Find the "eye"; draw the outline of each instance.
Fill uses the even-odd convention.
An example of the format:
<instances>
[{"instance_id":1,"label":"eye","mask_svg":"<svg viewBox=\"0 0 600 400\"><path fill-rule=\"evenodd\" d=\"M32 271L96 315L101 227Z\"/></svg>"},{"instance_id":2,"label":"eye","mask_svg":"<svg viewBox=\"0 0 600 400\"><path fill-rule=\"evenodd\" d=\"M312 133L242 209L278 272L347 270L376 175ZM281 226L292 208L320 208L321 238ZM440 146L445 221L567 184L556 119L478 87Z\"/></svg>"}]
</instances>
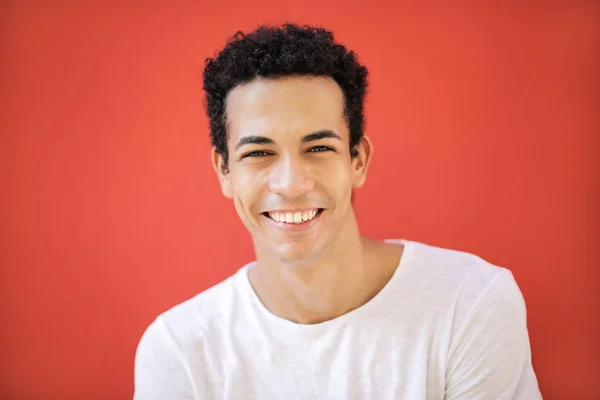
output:
<instances>
[{"instance_id":1,"label":"eye","mask_svg":"<svg viewBox=\"0 0 600 400\"><path fill-rule=\"evenodd\" d=\"M245 154L245 155L242 156L242 160L244 158L251 157L255 158L259 157L263 157L269 155L270 155L270 153L260 150L256 150L258 151L253 151Z\"/></svg>"},{"instance_id":2,"label":"eye","mask_svg":"<svg viewBox=\"0 0 600 400\"><path fill-rule=\"evenodd\" d=\"M336 151L330 147L326 146L316 146L311 148L307 151L311 152L315 152L316 153L330 151Z\"/></svg>"}]
</instances>

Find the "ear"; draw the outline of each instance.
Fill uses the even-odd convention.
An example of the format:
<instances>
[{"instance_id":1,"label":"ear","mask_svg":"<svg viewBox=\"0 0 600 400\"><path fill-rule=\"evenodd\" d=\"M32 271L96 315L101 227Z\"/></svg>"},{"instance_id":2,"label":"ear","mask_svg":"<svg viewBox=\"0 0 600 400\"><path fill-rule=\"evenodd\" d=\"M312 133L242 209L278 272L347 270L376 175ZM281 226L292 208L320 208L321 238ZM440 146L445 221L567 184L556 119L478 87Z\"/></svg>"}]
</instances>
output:
<instances>
[{"instance_id":1,"label":"ear","mask_svg":"<svg viewBox=\"0 0 600 400\"><path fill-rule=\"evenodd\" d=\"M373 152L373 146L369 138L365 136L363 136L358 144L351 150L355 153L352 160L353 188L360 188L364 183L366 179L367 170L372 158Z\"/></svg>"},{"instance_id":2,"label":"ear","mask_svg":"<svg viewBox=\"0 0 600 400\"><path fill-rule=\"evenodd\" d=\"M229 170L227 165L225 164L223 156L212 147L211 153L211 157L213 168L219 179L223 195L228 198L232 199L232 194L230 176Z\"/></svg>"}]
</instances>

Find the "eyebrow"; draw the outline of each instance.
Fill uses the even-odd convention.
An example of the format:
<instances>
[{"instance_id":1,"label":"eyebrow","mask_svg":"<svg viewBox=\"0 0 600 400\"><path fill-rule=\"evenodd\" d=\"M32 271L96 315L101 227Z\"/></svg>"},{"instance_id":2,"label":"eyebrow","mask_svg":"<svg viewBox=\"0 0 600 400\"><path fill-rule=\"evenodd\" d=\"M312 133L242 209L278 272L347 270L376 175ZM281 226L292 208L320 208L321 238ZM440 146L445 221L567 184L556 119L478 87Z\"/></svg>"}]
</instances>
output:
<instances>
[{"instance_id":1,"label":"eyebrow","mask_svg":"<svg viewBox=\"0 0 600 400\"><path fill-rule=\"evenodd\" d=\"M248 144L272 144L275 142L271 139L266 137L260 136L245 136L241 138L240 139L235 146L235 150L237 150L241 147Z\"/></svg>"},{"instance_id":2,"label":"eyebrow","mask_svg":"<svg viewBox=\"0 0 600 400\"><path fill-rule=\"evenodd\" d=\"M234 150L237 150L243 146L249 144L272 144L275 142L273 140L267 137L261 136L243 136L237 143ZM300 142L305 143L315 141L326 138L331 138L335 139L342 140L340 136L330 130L322 130L307 135L302 138Z\"/></svg>"},{"instance_id":3,"label":"eyebrow","mask_svg":"<svg viewBox=\"0 0 600 400\"><path fill-rule=\"evenodd\" d=\"M314 141L326 138L332 138L337 139L341 141L341 137L332 131L330 130L320 130L322 131L315 132L310 134L303 137L301 141L303 143Z\"/></svg>"}]
</instances>

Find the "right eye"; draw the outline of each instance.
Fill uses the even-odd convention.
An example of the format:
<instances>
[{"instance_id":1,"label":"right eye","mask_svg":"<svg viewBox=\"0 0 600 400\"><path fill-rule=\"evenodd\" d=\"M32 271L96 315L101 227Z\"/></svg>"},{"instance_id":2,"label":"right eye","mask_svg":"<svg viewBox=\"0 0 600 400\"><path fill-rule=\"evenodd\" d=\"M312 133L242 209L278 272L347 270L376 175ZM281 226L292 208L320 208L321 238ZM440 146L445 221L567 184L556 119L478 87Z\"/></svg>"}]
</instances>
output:
<instances>
[{"instance_id":1,"label":"right eye","mask_svg":"<svg viewBox=\"0 0 600 400\"><path fill-rule=\"evenodd\" d=\"M259 157L263 157L269 155L269 153L265 151L257 150L258 151L253 151L246 154L241 158L254 157L252 158Z\"/></svg>"}]
</instances>

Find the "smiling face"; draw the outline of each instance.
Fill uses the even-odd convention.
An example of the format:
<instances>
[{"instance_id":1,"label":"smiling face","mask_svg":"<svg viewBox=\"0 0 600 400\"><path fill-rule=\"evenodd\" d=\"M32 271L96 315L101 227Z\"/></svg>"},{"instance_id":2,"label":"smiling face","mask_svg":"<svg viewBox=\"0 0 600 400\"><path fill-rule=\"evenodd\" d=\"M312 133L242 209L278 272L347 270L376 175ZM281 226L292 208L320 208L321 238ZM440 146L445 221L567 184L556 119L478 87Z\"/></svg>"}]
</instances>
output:
<instances>
[{"instance_id":1,"label":"smiling face","mask_svg":"<svg viewBox=\"0 0 600 400\"><path fill-rule=\"evenodd\" d=\"M344 114L344 98L340 87L330 78L293 76L275 79L257 79L233 89L227 97L227 117L229 162L223 170L223 158L213 148L213 164L218 174L224 195L233 200L240 218L252 236L258 254L266 254L284 263L299 263L313 260L329 248L338 244L344 230L355 228L355 217L351 203L352 189L360 187L364 182L372 147L365 137L356 148L359 154L351 158L349 144L349 133Z\"/></svg>"}]
</instances>

